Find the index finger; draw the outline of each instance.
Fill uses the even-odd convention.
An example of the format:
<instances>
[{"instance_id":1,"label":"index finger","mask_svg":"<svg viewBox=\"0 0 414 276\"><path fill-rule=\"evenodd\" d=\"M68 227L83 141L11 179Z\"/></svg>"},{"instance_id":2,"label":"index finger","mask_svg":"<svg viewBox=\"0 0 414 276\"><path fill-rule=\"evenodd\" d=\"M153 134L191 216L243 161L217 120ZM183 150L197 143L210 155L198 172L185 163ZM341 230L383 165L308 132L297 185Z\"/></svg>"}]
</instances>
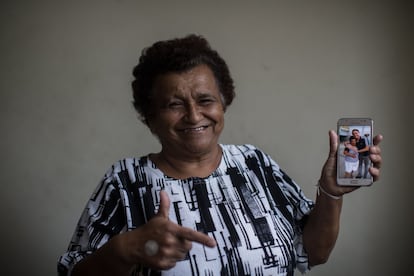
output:
<instances>
[{"instance_id":1,"label":"index finger","mask_svg":"<svg viewBox=\"0 0 414 276\"><path fill-rule=\"evenodd\" d=\"M176 236L187 240L200 243L209 247L215 247L216 245L216 241L212 238L206 234L186 227L180 226L178 227L176 232Z\"/></svg>"}]
</instances>

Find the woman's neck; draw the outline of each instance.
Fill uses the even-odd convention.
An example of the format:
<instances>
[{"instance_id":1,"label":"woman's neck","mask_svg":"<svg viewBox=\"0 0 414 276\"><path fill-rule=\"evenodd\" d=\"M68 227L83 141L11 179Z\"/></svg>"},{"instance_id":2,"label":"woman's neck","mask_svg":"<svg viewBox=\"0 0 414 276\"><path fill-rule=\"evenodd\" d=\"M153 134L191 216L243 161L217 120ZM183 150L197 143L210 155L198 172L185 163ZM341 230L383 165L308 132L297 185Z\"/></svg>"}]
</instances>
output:
<instances>
[{"instance_id":1,"label":"woman's neck","mask_svg":"<svg viewBox=\"0 0 414 276\"><path fill-rule=\"evenodd\" d=\"M151 160L164 174L177 179L184 179L192 177L199 177L204 178L210 175L217 169L220 164L222 155L222 151L221 146L217 145L216 149L206 154L202 155L181 156L174 154L168 154L168 152L163 150L159 153L150 155Z\"/></svg>"}]
</instances>

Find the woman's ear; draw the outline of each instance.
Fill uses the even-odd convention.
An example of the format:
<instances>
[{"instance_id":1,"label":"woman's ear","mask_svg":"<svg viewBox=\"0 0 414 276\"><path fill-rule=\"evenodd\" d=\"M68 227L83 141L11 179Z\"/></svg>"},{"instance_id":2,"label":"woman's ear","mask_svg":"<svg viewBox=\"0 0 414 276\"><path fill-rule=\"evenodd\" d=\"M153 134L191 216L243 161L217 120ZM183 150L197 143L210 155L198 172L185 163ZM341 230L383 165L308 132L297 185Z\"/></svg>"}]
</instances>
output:
<instances>
[{"instance_id":1,"label":"woman's ear","mask_svg":"<svg viewBox=\"0 0 414 276\"><path fill-rule=\"evenodd\" d=\"M155 128L153 123L153 119L149 118L151 117L146 117L145 119L145 123L153 135L157 136L156 132L156 128Z\"/></svg>"},{"instance_id":2,"label":"woman's ear","mask_svg":"<svg viewBox=\"0 0 414 276\"><path fill-rule=\"evenodd\" d=\"M146 118L145 121L145 123L150 130L152 134L153 133L154 135L154 130L153 126L150 121L150 120Z\"/></svg>"}]
</instances>

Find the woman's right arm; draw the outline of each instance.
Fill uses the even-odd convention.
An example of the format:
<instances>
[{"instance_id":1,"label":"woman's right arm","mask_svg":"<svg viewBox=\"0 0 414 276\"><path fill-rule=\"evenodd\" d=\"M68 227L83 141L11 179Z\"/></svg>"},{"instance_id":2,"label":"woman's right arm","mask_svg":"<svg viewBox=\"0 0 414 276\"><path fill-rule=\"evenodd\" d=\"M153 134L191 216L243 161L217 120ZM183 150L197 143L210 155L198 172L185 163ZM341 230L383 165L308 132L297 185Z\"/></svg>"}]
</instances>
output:
<instances>
[{"instance_id":1,"label":"woman's right arm","mask_svg":"<svg viewBox=\"0 0 414 276\"><path fill-rule=\"evenodd\" d=\"M166 270L175 266L177 262L183 260L192 246L192 242L197 242L210 247L216 246L215 240L206 234L179 225L171 221L168 217L170 205L170 201L166 192L160 191L160 204L158 213L144 225L133 230L116 235L105 244L90 255L86 257L75 266L72 272L72 276L90 276L101 275L108 276L112 275L117 276L131 275L136 265L144 266L156 270ZM158 249L155 255L149 257L145 252L145 243L150 240L154 241L158 244Z\"/></svg>"}]
</instances>

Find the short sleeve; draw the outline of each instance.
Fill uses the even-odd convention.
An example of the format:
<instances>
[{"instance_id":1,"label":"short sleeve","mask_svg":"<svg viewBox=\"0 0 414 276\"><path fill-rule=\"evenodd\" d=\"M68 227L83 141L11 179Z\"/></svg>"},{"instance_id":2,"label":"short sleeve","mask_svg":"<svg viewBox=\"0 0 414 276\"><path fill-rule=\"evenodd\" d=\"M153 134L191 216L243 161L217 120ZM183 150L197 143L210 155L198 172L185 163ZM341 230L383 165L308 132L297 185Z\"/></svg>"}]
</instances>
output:
<instances>
[{"instance_id":1,"label":"short sleeve","mask_svg":"<svg viewBox=\"0 0 414 276\"><path fill-rule=\"evenodd\" d=\"M122 206L122 202L119 190L116 183L111 175L106 175L94 192L88 201L77 224L76 228L66 252L58 259L58 276L66 276L70 275L75 265L107 242L111 237L125 230L125 214Z\"/></svg>"},{"instance_id":2,"label":"short sleeve","mask_svg":"<svg viewBox=\"0 0 414 276\"><path fill-rule=\"evenodd\" d=\"M308 256L304 247L303 240L303 230L309 214L313 208L315 203L306 197L304 193L298 184L288 176L270 156L260 151L259 150L259 155L263 155L262 157L263 167L271 166L273 175L273 177L276 181L288 203L286 205L289 210L288 211L292 216L292 226L294 231L293 244L296 255L296 267L300 272L304 273L309 270L308 260Z\"/></svg>"}]
</instances>

